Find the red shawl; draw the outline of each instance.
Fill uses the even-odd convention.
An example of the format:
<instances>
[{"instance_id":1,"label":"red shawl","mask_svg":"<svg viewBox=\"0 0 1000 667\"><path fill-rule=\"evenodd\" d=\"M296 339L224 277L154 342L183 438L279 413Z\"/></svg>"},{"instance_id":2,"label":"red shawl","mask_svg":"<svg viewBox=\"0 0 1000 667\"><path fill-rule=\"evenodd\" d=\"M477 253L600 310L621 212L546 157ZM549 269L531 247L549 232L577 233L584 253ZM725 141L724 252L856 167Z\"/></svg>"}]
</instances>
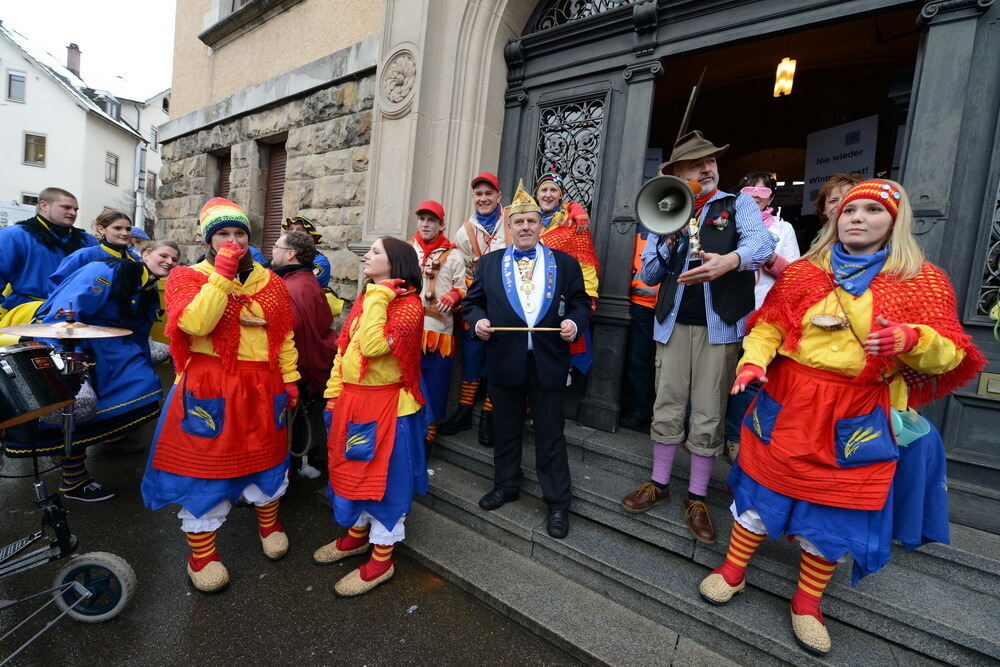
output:
<instances>
[{"instance_id":1,"label":"red shawl","mask_svg":"<svg viewBox=\"0 0 1000 667\"><path fill-rule=\"evenodd\" d=\"M874 319L879 315L903 324L922 324L930 327L953 342L965 355L958 367L939 375L927 375L902 364L899 370L908 387L910 405L919 406L941 398L963 386L985 367L986 360L963 329L957 317L957 301L946 274L931 263L924 262L917 277L901 281L884 271L876 276L869 287L873 298L871 330L879 328ZM748 328L764 321L780 326L786 332L781 350L792 352L797 350L803 333L802 320L807 310L831 293L833 285L832 275L808 260L800 260L791 264L781 274L762 305L748 320ZM857 380L865 382L877 381L892 371L897 359L891 356L869 356Z\"/></svg>"},{"instance_id":2,"label":"red shawl","mask_svg":"<svg viewBox=\"0 0 1000 667\"><path fill-rule=\"evenodd\" d=\"M400 368L404 388L422 405L424 401L420 388L421 349L424 315L421 301L415 290L411 289L388 302L387 317L383 332L390 345L390 352ZM339 354L345 355L351 339L351 332L354 321L362 316L366 294L362 294L355 302L342 329L337 342ZM363 380L367 371L368 359L362 356L360 366L359 381Z\"/></svg>"},{"instance_id":3,"label":"red shawl","mask_svg":"<svg viewBox=\"0 0 1000 667\"><path fill-rule=\"evenodd\" d=\"M170 341L170 351L178 371L184 370L191 353L192 336L180 329L179 320L184 311L207 283L209 275L190 267L178 267L171 271L166 284L165 297L167 308L167 320L165 331ZM292 330L294 322L290 301L284 282L274 274L269 272L269 280L257 293L240 296L246 301L258 304L262 308L268 342L268 361L271 368L277 368L280 349L288 333ZM209 336L214 350L226 370L235 371L241 335L239 317L244 307L231 295L222 316Z\"/></svg>"},{"instance_id":4,"label":"red shawl","mask_svg":"<svg viewBox=\"0 0 1000 667\"><path fill-rule=\"evenodd\" d=\"M563 205L555 215L549 227L543 234L541 240L547 247L567 253L575 259L582 265L592 265L597 273L599 270L599 264L590 235L586 228L589 223L589 217L583 206L576 202L570 202Z\"/></svg>"}]
</instances>

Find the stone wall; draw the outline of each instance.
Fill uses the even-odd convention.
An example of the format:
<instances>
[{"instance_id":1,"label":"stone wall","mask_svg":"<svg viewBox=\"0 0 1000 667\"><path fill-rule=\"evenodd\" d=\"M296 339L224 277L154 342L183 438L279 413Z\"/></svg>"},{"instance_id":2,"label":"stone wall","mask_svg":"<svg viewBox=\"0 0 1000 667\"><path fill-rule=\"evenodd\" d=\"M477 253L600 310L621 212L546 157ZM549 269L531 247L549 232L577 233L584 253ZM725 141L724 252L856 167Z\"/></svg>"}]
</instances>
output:
<instances>
[{"instance_id":1,"label":"stone wall","mask_svg":"<svg viewBox=\"0 0 1000 667\"><path fill-rule=\"evenodd\" d=\"M182 260L191 261L203 251L197 225L197 211L208 198L217 194L220 155L230 154L230 198L246 208L256 243L261 239L267 162L271 145L284 141L287 153L286 179L283 200L284 216L303 215L313 220L324 236L320 249L331 261L331 285L342 298L355 298L359 272L358 256L348 249L348 243L361 241L368 180L368 154L371 135L375 74L370 71L358 77L283 102L272 107L227 120L163 144L157 211L156 237L173 239L182 245Z\"/></svg>"}]
</instances>

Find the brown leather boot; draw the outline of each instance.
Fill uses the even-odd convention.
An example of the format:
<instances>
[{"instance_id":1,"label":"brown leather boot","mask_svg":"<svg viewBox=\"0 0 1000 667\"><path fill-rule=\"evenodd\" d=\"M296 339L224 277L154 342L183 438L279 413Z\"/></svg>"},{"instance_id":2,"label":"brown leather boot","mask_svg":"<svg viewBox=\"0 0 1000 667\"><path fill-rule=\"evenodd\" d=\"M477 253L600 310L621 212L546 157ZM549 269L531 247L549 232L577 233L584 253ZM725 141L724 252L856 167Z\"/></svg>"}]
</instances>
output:
<instances>
[{"instance_id":1,"label":"brown leather boot","mask_svg":"<svg viewBox=\"0 0 1000 667\"><path fill-rule=\"evenodd\" d=\"M662 502L668 502L670 498L670 493L669 488L661 489L651 482L645 482L624 498L621 504L627 510L631 512L643 512Z\"/></svg>"},{"instance_id":2,"label":"brown leather boot","mask_svg":"<svg viewBox=\"0 0 1000 667\"><path fill-rule=\"evenodd\" d=\"M684 512L689 528L696 539L708 543L714 543L716 540L716 533L712 523L708 507L703 501L697 500L684 500Z\"/></svg>"}]
</instances>

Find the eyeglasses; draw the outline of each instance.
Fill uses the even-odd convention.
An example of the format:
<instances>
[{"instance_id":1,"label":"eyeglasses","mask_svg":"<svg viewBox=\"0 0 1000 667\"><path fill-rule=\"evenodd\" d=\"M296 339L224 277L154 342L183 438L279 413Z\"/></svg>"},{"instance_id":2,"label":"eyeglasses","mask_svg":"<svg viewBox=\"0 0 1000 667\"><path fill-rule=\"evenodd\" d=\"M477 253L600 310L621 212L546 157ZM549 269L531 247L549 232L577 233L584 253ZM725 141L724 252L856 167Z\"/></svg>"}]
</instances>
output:
<instances>
[{"instance_id":1,"label":"eyeglasses","mask_svg":"<svg viewBox=\"0 0 1000 667\"><path fill-rule=\"evenodd\" d=\"M280 246L276 244L272 247L275 249L288 251L293 250L292 248L283 246Z\"/></svg>"},{"instance_id":2,"label":"eyeglasses","mask_svg":"<svg viewBox=\"0 0 1000 667\"><path fill-rule=\"evenodd\" d=\"M740 193L763 199L769 198L772 194L772 190L767 187L761 187L749 186L741 189Z\"/></svg>"}]
</instances>

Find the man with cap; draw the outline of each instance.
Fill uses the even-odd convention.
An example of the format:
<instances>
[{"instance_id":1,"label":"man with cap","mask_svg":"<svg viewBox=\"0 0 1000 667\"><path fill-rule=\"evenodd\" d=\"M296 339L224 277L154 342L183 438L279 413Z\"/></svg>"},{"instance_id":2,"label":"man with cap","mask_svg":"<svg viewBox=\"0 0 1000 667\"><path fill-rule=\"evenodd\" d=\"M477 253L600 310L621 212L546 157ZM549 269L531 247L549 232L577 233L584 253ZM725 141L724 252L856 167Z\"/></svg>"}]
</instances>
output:
<instances>
[{"instance_id":1,"label":"man with cap","mask_svg":"<svg viewBox=\"0 0 1000 667\"><path fill-rule=\"evenodd\" d=\"M484 255L463 306L464 316L486 348L486 374L495 415L494 487L478 501L481 508L490 511L518 498L523 475L521 467L522 441L526 402L530 402L533 416L536 468L544 500L548 504L547 533L554 538L564 538L569 531L570 477L564 434L563 402L570 363L570 344L582 336L590 321L591 307L579 263L568 254L548 248L539 242L542 228L540 207L523 188L523 180L507 213L513 246Z\"/></svg>"},{"instance_id":2,"label":"man with cap","mask_svg":"<svg viewBox=\"0 0 1000 667\"><path fill-rule=\"evenodd\" d=\"M454 328L453 313L465 295L467 286L464 259L454 244L445 237L445 211L440 203L430 200L420 204L415 211L417 218L417 232L410 241L416 251L422 274L421 298L424 311L424 326L422 344L421 374L426 386L426 394L433 418L426 437L427 444L433 442L438 429L437 422L443 418L447 404L454 349Z\"/></svg>"},{"instance_id":3,"label":"man with cap","mask_svg":"<svg viewBox=\"0 0 1000 667\"><path fill-rule=\"evenodd\" d=\"M294 319L285 281L249 258L249 223L243 209L225 198L209 199L200 212L201 232L206 245L206 259L193 266L174 269L166 282L167 335L178 376L162 410L142 485L144 504L155 510L170 504L181 505L179 516L191 550L186 572L199 591L214 592L226 587L230 577L215 548L216 531L222 525L233 503L241 499L255 506L258 532L266 558L280 560L288 550L288 539L277 516L280 499L287 486L288 461L286 411L298 398L297 355L292 334Z\"/></svg>"},{"instance_id":4,"label":"man with cap","mask_svg":"<svg viewBox=\"0 0 1000 667\"><path fill-rule=\"evenodd\" d=\"M333 317L339 316L342 312L345 301L340 299L329 286L331 275L331 266L328 258L317 249L313 262L313 271L322 290ZM285 230L299 230L309 234L317 247L322 243L322 236L313 221L303 216L287 217L282 227Z\"/></svg>"},{"instance_id":5,"label":"man with cap","mask_svg":"<svg viewBox=\"0 0 1000 667\"><path fill-rule=\"evenodd\" d=\"M489 253L509 246L507 214L500 203L501 195L499 181L493 173L483 172L475 177L471 182L474 213L459 229L455 236L455 242L465 263L467 283L471 283L475 276L480 258ZM439 427L442 434L453 434L472 428L472 412L476 394L484 372L485 346L472 330L468 329L462 347L462 379L457 409L447 421ZM479 443L491 447L494 440L492 406L491 400L487 398L480 416L479 429Z\"/></svg>"},{"instance_id":6,"label":"man with cap","mask_svg":"<svg viewBox=\"0 0 1000 667\"><path fill-rule=\"evenodd\" d=\"M749 195L734 195L718 190L719 174L716 160L729 146L716 147L696 130L679 137L669 161L660 166L660 173L699 183L700 193L695 196L694 218L682 233L667 237L649 234L642 256L641 282L659 287L655 308L653 337L656 342L655 399L650 433L653 441L653 468L651 478L623 499L624 509L638 513L670 499L669 482L675 453L682 442L691 454L690 482L683 510L694 538L711 544L716 536L705 499L714 460L723 447L722 437L728 394L748 316L754 308L755 271L773 254L775 242L764 226L757 205Z\"/></svg>"}]
</instances>

